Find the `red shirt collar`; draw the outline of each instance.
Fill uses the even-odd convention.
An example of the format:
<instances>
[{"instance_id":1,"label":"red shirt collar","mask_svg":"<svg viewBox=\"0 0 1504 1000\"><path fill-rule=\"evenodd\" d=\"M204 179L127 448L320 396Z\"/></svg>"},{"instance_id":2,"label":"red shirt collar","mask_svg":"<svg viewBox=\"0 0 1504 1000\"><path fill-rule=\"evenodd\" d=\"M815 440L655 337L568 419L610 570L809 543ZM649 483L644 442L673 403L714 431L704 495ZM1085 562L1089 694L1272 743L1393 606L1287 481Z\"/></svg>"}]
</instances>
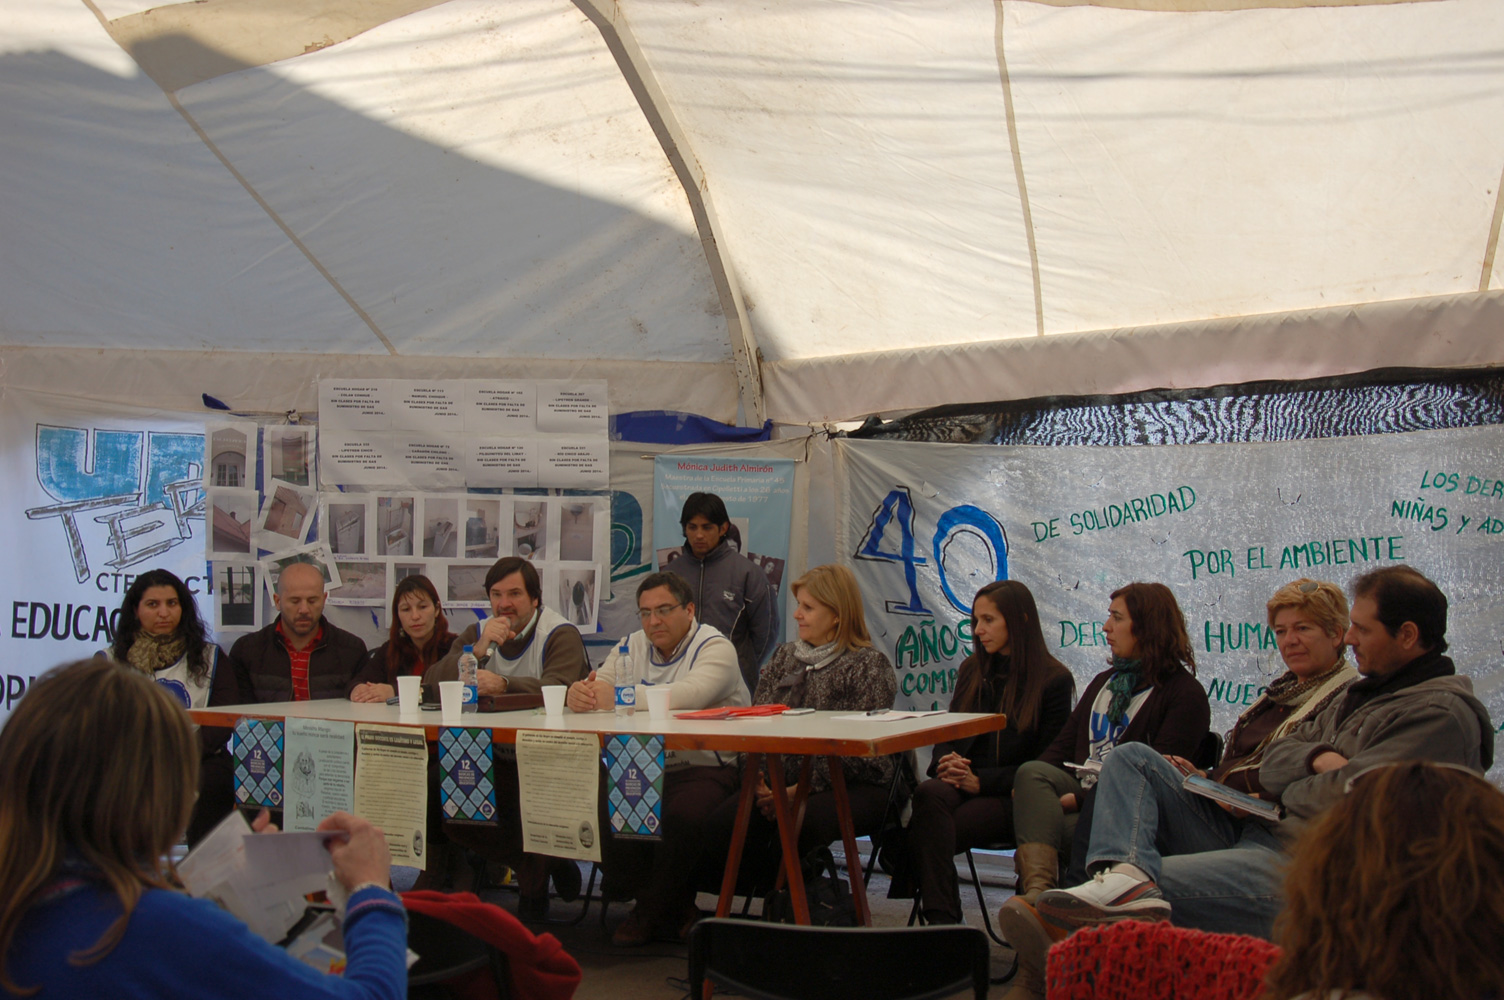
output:
<instances>
[{"instance_id":1,"label":"red shirt collar","mask_svg":"<svg viewBox=\"0 0 1504 1000\"><path fill-rule=\"evenodd\" d=\"M288 635L284 632L282 620L279 616L275 624L276 633L290 652L295 651L289 639ZM322 642L323 634L322 619L318 628L310 644L303 648L310 649L315 648Z\"/></svg>"}]
</instances>

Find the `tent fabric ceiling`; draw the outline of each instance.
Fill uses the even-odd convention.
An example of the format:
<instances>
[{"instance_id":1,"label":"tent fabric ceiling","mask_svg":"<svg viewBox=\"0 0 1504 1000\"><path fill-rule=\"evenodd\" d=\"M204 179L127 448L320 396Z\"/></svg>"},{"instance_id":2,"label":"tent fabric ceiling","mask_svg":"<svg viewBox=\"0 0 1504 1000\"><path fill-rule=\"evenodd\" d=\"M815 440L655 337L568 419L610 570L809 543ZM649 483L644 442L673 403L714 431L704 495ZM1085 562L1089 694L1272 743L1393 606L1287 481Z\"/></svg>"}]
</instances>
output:
<instances>
[{"instance_id":1,"label":"tent fabric ceiling","mask_svg":"<svg viewBox=\"0 0 1504 1000\"><path fill-rule=\"evenodd\" d=\"M699 0L213 0L148 8L138 0L12 0L0 41L0 352L5 378L63 370L85 350L105 359L145 350L160 364L191 365L195 388L253 408L266 401L267 378L245 379L248 362L303 383L325 371L390 371L418 377L548 370L611 379L613 409L708 403L700 412L808 424L952 402L1338 374L1391 365L1446 366L1504 364L1497 269L1504 116L1504 6L1493 0L1299 2L1295 0L1029 0Z\"/></svg>"}]
</instances>

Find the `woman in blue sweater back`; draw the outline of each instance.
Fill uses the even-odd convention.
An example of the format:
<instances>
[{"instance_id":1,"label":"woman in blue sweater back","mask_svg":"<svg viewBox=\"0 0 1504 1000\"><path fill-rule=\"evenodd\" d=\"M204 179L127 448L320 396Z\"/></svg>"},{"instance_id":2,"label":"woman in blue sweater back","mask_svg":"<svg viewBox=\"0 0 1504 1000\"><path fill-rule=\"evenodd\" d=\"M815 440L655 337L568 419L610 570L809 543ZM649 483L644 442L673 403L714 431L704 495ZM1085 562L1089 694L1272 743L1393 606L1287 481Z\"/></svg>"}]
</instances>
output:
<instances>
[{"instance_id":1,"label":"woman in blue sweater back","mask_svg":"<svg viewBox=\"0 0 1504 1000\"><path fill-rule=\"evenodd\" d=\"M389 886L390 859L381 832L357 817L335 813L320 828L346 831L348 841L330 843L331 861L336 877L351 891L343 932L348 964L344 977L321 974L265 941L211 902L191 898L177 888L167 853L186 827L197 788L198 749L188 716L169 694L141 673L101 658L57 668L35 681L0 734L0 995L11 997L203 998L284 996L384 1000L406 996L406 914Z\"/></svg>"}]
</instances>

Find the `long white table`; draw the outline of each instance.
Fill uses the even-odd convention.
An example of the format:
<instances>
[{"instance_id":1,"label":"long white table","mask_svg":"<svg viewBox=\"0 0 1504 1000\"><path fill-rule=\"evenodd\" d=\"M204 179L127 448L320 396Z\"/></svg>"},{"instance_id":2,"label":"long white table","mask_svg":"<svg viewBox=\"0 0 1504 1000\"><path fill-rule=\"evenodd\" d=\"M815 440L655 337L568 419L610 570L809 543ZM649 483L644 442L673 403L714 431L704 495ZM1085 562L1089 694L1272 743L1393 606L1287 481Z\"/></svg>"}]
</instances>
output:
<instances>
[{"instance_id":1,"label":"long white table","mask_svg":"<svg viewBox=\"0 0 1504 1000\"><path fill-rule=\"evenodd\" d=\"M729 913L757 782L765 764L772 789L787 788L781 760L784 754L827 756L845 851L851 867L851 888L859 920L870 925L870 913L862 880L841 759L848 756L884 756L1001 729L1007 724L1002 715L946 713L911 719L839 718L853 713L836 711L799 715L717 720L651 720L643 709L631 717L619 718L611 711L576 714L567 710L561 718L548 718L543 710L464 714L459 722L448 722L432 710L404 716L395 705L353 703L343 699L214 707L192 710L193 719L202 725L233 726L239 718L281 719L300 718L421 727L430 741L437 741L440 729L455 726L491 729L493 742L514 743L519 730L663 735L666 749L735 752L746 754L734 836L723 877L717 916ZM796 844L803 802L808 793L810 767L804 767L793 800L775 794L774 803L791 900L798 922L810 922Z\"/></svg>"}]
</instances>

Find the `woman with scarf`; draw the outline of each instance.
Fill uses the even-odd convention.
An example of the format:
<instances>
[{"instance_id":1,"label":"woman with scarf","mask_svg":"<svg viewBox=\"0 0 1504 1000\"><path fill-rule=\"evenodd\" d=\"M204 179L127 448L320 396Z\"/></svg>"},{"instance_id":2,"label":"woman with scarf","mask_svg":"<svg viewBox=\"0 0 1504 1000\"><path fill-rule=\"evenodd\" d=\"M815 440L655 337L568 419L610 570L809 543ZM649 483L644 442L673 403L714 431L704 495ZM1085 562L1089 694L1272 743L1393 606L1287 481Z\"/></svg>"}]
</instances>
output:
<instances>
[{"instance_id":1,"label":"woman with scarf","mask_svg":"<svg viewBox=\"0 0 1504 1000\"><path fill-rule=\"evenodd\" d=\"M871 644L855 576L843 565L821 565L810 570L792 584L799 640L780 646L760 673L753 704L782 704L789 707L858 712L892 708L897 692L896 672L888 658ZM875 833L884 818L895 762L889 757L847 757L842 765L856 836ZM772 791L764 779L756 791L756 806L748 830L741 871L769 884L780 857ZM827 760L816 756L798 849L801 855L841 838ZM707 858L724 858L730 844L738 799L733 794L707 817ZM782 762L791 798L804 758L785 754Z\"/></svg>"},{"instance_id":2,"label":"woman with scarf","mask_svg":"<svg viewBox=\"0 0 1504 1000\"><path fill-rule=\"evenodd\" d=\"M960 924L962 916L954 854L967 848L1013 839L1011 792L1018 766L1037 757L1059 734L1071 710L1075 679L1047 650L1034 597L1026 586L1016 581L998 581L984 586L974 597L971 620L974 651L959 667L949 711L965 713L1003 713L1008 725L1001 731L934 747L927 779L915 792L906 842L906 859L915 879L926 923Z\"/></svg>"},{"instance_id":3,"label":"woman with scarf","mask_svg":"<svg viewBox=\"0 0 1504 1000\"><path fill-rule=\"evenodd\" d=\"M1013 810L1018 898L1032 905L1041 893L1056 886L1062 855L1069 855L1080 794L1094 784L1104 758L1119 744L1143 742L1161 754L1192 757L1209 729L1210 710L1206 693L1194 675L1194 656L1182 613L1172 593L1164 584L1136 582L1114 591L1102 631L1111 652L1110 667L1092 679L1058 736L1038 759L1021 765L1015 777Z\"/></svg>"},{"instance_id":4,"label":"woman with scarf","mask_svg":"<svg viewBox=\"0 0 1504 1000\"><path fill-rule=\"evenodd\" d=\"M428 667L446 655L458 637L449 630L436 587L425 575L410 575L402 579L395 587L391 609L389 640L368 653L350 694L350 701L380 703L394 697L398 677L412 675L422 677Z\"/></svg>"},{"instance_id":5,"label":"woman with scarf","mask_svg":"<svg viewBox=\"0 0 1504 1000\"><path fill-rule=\"evenodd\" d=\"M237 703L239 695L234 676L220 648L210 640L209 631L199 616L196 603L183 581L166 569L154 569L135 577L128 589L116 617L114 640L107 654L116 661L133 666L165 688L186 709ZM220 727L199 727L197 733L201 751L198 796L186 834L191 846L234 808L233 763L226 747L231 731Z\"/></svg>"}]
</instances>

